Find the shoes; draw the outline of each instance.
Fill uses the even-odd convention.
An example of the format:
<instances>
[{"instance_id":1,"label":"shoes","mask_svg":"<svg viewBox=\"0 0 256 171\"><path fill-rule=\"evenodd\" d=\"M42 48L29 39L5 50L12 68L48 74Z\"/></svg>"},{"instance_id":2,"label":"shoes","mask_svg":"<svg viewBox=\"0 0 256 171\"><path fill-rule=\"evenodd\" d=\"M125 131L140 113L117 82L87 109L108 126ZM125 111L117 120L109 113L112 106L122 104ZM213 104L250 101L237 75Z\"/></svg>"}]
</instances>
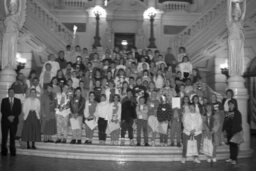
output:
<instances>
[{"instance_id":1,"label":"shoes","mask_svg":"<svg viewBox=\"0 0 256 171\"><path fill-rule=\"evenodd\" d=\"M76 144L81 144L81 140L77 140Z\"/></svg>"},{"instance_id":2,"label":"shoes","mask_svg":"<svg viewBox=\"0 0 256 171\"><path fill-rule=\"evenodd\" d=\"M57 143L61 143L61 139L57 139L55 142L57 145Z\"/></svg>"},{"instance_id":3,"label":"shoes","mask_svg":"<svg viewBox=\"0 0 256 171\"><path fill-rule=\"evenodd\" d=\"M231 163L232 161L232 159L227 159L226 161L227 163Z\"/></svg>"},{"instance_id":4,"label":"shoes","mask_svg":"<svg viewBox=\"0 0 256 171\"><path fill-rule=\"evenodd\" d=\"M137 143L137 146L141 146L141 144L139 143Z\"/></svg>"},{"instance_id":5,"label":"shoes","mask_svg":"<svg viewBox=\"0 0 256 171\"><path fill-rule=\"evenodd\" d=\"M196 157L194 160L195 163L200 164L202 162Z\"/></svg>"},{"instance_id":6,"label":"shoes","mask_svg":"<svg viewBox=\"0 0 256 171\"><path fill-rule=\"evenodd\" d=\"M177 143L177 147L181 147L181 143Z\"/></svg>"},{"instance_id":7,"label":"shoes","mask_svg":"<svg viewBox=\"0 0 256 171\"><path fill-rule=\"evenodd\" d=\"M66 139L64 139L60 142L63 143L65 144L67 142Z\"/></svg>"},{"instance_id":8,"label":"shoes","mask_svg":"<svg viewBox=\"0 0 256 171\"><path fill-rule=\"evenodd\" d=\"M145 146L151 146L147 143L145 143Z\"/></svg>"},{"instance_id":9,"label":"shoes","mask_svg":"<svg viewBox=\"0 0 256 171\"><path fill-rule=\"evenodd\" d=\"M51 140L48 140L48 143L53 143L55 141Z\"/></svg>"},{"instance_id":10,"label":"shoes","mask_svg":"<svg viewBox=\"0 0 256 171\"><path fill-rule=\"evenodd\" d=\"M170 146L174 146L174 145L173 141Z\"/></svg>"},{"instance_id":11,"label":"shoes","mask_svg":"<svg viewBox=\"0 0 256 171\"><path fill-rule=\"evenodd\" d=\"M32 146L32 149L35 150L37 149L36 146Z\"/></svg>"},{"instance_id":12,"label":"shoes","mask_svg":"<svg viewBox=\"0 0 256 171\"><path fill-rule=\"evenodd\" d=\"M1 152L1 156L7 156L7 152Z\"/></svg>"},{"instance_id":13,"label":"shoes","mask_svg":"<svg viewBox=\"0 0 256 171\"><path fill-rule=\"evenodd\" d=\"M84 143L84 144L88 144L89 142L87 139Z\"/></svg>"},{"instance_id":14,"label":"shoes","mask_svg":"<svg viewBox=\"0 0 256 171\"><path fill-rule=\"evenodd\" d=\"M14 157L15 155L16 157L16 152L12 152L14 153L9 154Z\"/></svg>"},{"instance_id":15,"label":"shoes","mask_svg":"<svg viewBox=\"0 0 256 171\"><path fill-rule=\"evenodd\" d=\"M212 158L212 162L215 163L217 162L217 159L216 158Z\"/></svg>"},{"instance_id":16,"label":"shoes","mask_svg":"<svg viewBox=\"0 0 256 171\"><path fill-rule=\"evenodd\" d=\"M88 141L88 144L92 144L92 141Z\"/></svg>"},{"instance_id":17,"label":"shoes","mask_svg":"<svg viewBox=\"0 0 256 171\"><path fill-rule=\"evenodd\" d=\"M181 163L184 164L186 163L186 158L182 158Z\"/></svg>"},{"instance_id":18,"label":"shoes","mask_svg":"<svg viewBox=\"0 0 256 171\"><path fill-rule=\"evenodd\" d=\"M76 144L76 140L74 139L72 139L70 143L71 144Z\"/></svg>"},{"instance_id":19,"label":"shoes","mask_svg":"<svg viewBox=\"0 0 256 171\"><path fill-rule=\"evenodd\" d=\"M236 165L237 163L238 162L234 160L231 162L232 165Z\"/></svg>"},{"instance_id":20,"label":"shoes","mask_svg":"<svg viewBox=\"0 0 256 171\"><path fill-rule=\"evenodd\" d=\"M31 149L31 148L28 144L27 149Z\"/></svg>"}]
</instances>

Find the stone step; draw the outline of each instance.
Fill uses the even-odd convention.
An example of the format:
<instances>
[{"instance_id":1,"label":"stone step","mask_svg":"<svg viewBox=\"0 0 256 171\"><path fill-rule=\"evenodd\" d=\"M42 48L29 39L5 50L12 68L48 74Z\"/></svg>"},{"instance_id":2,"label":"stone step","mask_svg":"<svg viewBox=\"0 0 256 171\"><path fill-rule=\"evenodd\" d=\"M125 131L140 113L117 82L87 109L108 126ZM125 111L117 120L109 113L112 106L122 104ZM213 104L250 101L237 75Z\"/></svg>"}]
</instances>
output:
<instances>
[{"instance_id":1,"label":"stone step","mask_svg":"<svg viewBox=\"0 0 256 171\"><path fill-rule=\"evenodd\" d=\"M172 161L180 161L181 159L182 148L174 147L147 147L125 146L121 146L99 145L77 145L65 144L43 143L36 143L37 149L35 150L31 150L25 149L18 145L17 146L17 154L22 155L26 155L57 158L76 159L101 160L116 161L165 161L163 162ZM225 159L229 157L229 148L225 145L221 146L217 149L217 160ZM248 157L252 155L252 150L240 150L239 154L239 158L243 158ZM206 156L200 154L200 160L205 160ZM192 160L192 158L188 158L188 160Z\"/></svg>"}]
</instances>

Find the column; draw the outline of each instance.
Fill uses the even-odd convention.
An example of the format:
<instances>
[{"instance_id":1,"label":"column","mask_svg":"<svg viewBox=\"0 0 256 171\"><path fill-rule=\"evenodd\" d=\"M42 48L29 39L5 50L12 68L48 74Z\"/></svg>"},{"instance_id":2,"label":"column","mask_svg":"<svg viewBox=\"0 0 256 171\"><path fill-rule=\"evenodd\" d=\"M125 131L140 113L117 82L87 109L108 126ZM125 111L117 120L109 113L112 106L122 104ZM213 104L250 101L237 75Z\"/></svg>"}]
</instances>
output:
<instances>
[{"instance_id":1,"label":"column","mask_svg":"<svg viewBox=\"0 0 256 171\"><path fill-rule=\"evenodd\" d=\"M241 144L241 150L250 150L250 134L248 120L248 115L247 111L248 105L248 99L249 97L247 89L245 87L245 81L242 75L244 71L244 44L243 25L246 9L246 1L242 0L239 2L236 0L227 0L227 10L228 10L227 14L228 42L229 69L229 73L230 77L228 80L228 87L234 91L234 96L238 102L238 107L242 115L242 124L244 135L245 142ZM236 12L240 10L240 13Z\"/></svg>"}]
</instances>

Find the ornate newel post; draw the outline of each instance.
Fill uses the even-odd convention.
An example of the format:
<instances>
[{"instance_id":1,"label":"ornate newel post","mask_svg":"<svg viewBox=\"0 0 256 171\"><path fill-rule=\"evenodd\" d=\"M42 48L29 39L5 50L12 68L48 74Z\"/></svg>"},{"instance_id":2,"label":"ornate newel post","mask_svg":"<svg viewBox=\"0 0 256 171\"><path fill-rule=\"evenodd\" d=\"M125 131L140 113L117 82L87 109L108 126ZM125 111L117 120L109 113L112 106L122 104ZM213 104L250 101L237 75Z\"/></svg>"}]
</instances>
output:
<instances>
[{"instance_id":1,"label":"ornate newel post","mask_svg":"<svg viewBox=\"0 0 256 171\"><path fill-rule=\"evenodd\" d=\"M15 80L16 78L16 71L15 73L16 66L16 61L17 45L19 33L19 30L22 28L25 21L26 7L26 0L5 0L4 3L5 7L6 17L4 21L5 30L3 36L2 51L1 58L1 66L2 70L0 73L0 100L7 95L7 91L8 89ZM0 130L0 134L1 136L1 132Z\"/></svg>"},{"instance_id":2,"label":"ornate newel post","mask_svg":"<svg viewBox=\"0 0 256 171\"><path fill-rule=\"evenodd\" d=\"M238 102L238 107L242 115L242 124L244 135L245 142L241 144L241 150L250 150L250 133L248 121L248 110L247 112L248 104L248 99L249 97L247 89L245 87L245 81L242 76L244 71L244 44L243 23L244 19L246 10L246 0L228 0L227 3L228 14L227 25L229 34L228 35L228 47L229 65L229 69L230 77L228 80L228 84L229 88L233 89L236 98Z\"/></svg>"}]
</instances>

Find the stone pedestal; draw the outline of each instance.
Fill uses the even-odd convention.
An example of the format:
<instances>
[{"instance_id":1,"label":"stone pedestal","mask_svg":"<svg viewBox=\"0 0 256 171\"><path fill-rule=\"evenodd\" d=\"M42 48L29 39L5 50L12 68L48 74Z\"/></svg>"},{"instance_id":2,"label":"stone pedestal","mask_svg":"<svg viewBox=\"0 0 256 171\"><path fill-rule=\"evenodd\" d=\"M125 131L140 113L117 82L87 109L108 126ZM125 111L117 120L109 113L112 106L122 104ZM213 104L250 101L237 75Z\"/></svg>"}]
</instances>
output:
<instances>
[{"instance_id":1,"label":"stone pedestal","mask_svg":"<svg viewBox=\"0 0 256 171\"><path fill-rule=\"evenodd\" d=\"M248 105L248 99L249 97L247 89L245 87L245 81L243 77L239 76L235 75L237 76L231 76L228 81L228 87L234 91L234 96L237 100L238 104L238 108L242 115L242 125L244 134L244 138L245 142L241 144L240 149L243 150L249 150L250 148L250 131L248 121L248 111L247 113Z\"/></svg>"},{"instance_id":2,"label":"stone pedestal","mask_svg":"<svg viewBox=\"0 0 256 171\"><path fill-rule=\"evenodd\" d=\"M5 97L7 97L8 91L8 90L13 83L14 81L15 83L16 77L16 72L11 68L6 68L0 72L0 104L2 100ZM2 137L1 132L1 118L2 118L0 115L0 142Z\"/></svg>"}]
</instances>

